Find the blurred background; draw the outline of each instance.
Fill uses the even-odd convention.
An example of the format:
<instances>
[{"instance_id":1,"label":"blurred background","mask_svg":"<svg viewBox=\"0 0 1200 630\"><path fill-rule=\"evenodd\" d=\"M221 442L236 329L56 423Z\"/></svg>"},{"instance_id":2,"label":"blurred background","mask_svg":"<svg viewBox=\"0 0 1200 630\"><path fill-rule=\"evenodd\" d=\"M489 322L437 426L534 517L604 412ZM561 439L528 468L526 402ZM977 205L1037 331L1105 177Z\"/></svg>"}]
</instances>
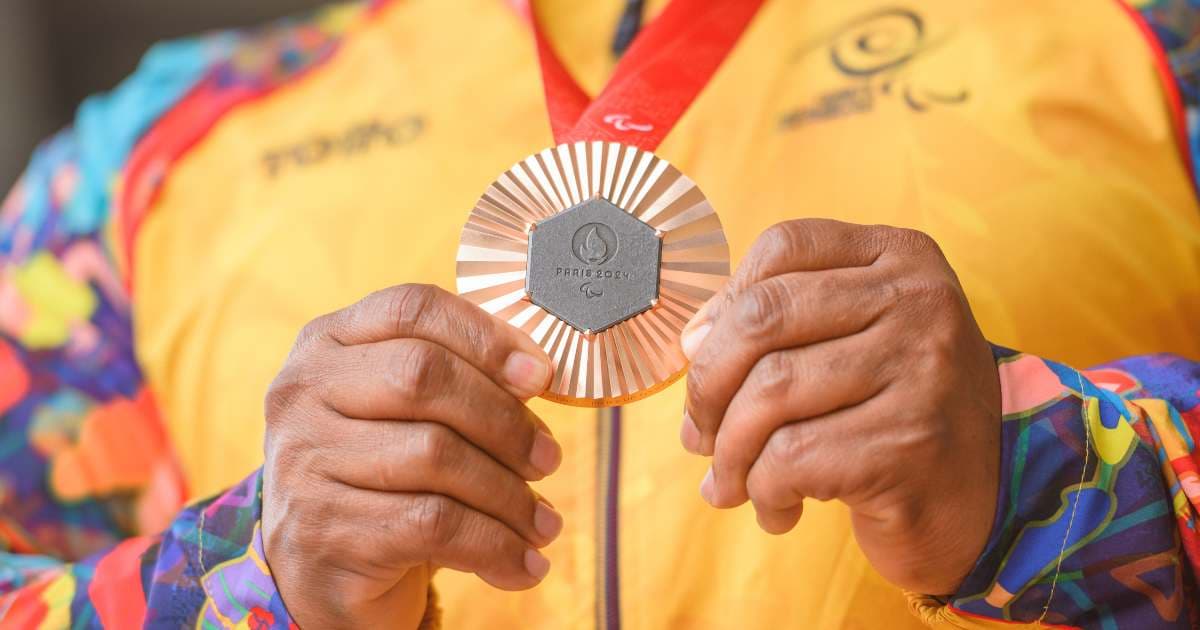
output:
<instances>
[{"instance_id":1,"label":"blurred background","mask_svg":"<svg viewBox=\"0 0 1200 630\"><path fill-rule=\"evenodd\" d=\"M88 94L110 89L133 70L144 51L156 41L213 29L252 25L326 3L322 0L87 0L0 0L0 199L18 177L36 143L71 121L75 106Z\"/></svg>"}]
</instances>

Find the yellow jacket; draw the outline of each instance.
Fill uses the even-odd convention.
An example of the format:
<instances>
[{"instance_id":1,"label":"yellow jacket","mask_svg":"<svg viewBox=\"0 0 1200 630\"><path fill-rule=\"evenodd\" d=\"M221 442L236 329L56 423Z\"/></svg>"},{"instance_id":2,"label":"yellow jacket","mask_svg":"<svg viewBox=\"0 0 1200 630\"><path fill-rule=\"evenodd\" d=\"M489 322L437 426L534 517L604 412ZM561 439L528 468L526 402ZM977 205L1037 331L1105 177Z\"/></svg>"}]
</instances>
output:
<instances>
[{"instance_id":1,"label":"yellow jacket","mask_svg":"<svg viewBox=\"0 0 1200 630\"><path fill-rule=\"evenodd\" d=\"M85 514L40 543L25 519L1 521L32 550L92 551L130 531L152 532L166 525L185 498L208 496L233 486L252 499L254 486L236 485L262 463L262 397L302 325L386 285L425 281L453 289L455 252L462 224L483 187L516 160L552 144L535 54L527 28L501 0L398 0L342 6L251 34L219 35L153 52L139 74L152 78L89 106L114 116L114 166L97 177L82 166L23 183L6 207L11 274L29 317L0 329L21 350L107 347L118 335L94 318L127 315L136 376L114 385L129 401L110 426L95 423L92 443L39 441L51 489ZM658 151L702 186L725 223L735 263L758 234L777 221L808 216L907 226L932 234L959 275L983 332L995 343L1080 366L1160 350L1200 357L1200 222L1176 85L1158 67L1162 50L1128 6L1102 0L927 0L916 2L769 0L731 55ZM617 411L580 409L533 401L565 450L562 469L535 487L566 516L564 534L546 550L554 569L540 587L523 593L499 593L472 576L441 570L434 581L445 628L903 628L925 622L984 627L987 622L932 600L906 597L875 574L855 544L843 505L813 503L791 535L764 536L749 510L712 511L697 494L706 464L678 446L683 384ZM595 94L614 66L609 44L622 2L539 2L550 37L581 84ZM119 275L36 255L19 240L35 189L111 253ZM216 565L205 562L196 626L238 626L277 608L229 607L204 582ZM12 601L76 602L63 619L77 619L84 577L59 577ZM53 199L87 189L112 202L93 215ZM121 492L125 502L116 526L86 512ZM885 48L868 55L857 46L863 37L887 37ZM104 433L131 426L150 438L128 441ZM229 566L262 557L246 542ZM128 107L153 113L125 126Z\"/></svg>"}]
</instances>

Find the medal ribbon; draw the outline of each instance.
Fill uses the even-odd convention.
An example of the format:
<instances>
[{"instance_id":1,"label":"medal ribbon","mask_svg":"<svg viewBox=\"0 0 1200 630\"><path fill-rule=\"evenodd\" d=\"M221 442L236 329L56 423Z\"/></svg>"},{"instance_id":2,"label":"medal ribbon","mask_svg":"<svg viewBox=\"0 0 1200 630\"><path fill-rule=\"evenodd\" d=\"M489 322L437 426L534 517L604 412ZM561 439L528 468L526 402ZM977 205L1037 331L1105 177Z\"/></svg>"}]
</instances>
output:
<instances>
[{"instance_id":1,"label":"medal ribbon","mask_svg":"<svg viewBox=\"0 0 1200 630\"><path fill-rule=\"evenodd\" d=\"M712 77L744 32L764 0L673 0L636 38L618 63L610 80L595 100L589 97L570 74L552 46L529 0L510 0L510 4L529 22L536 41L549 117L555 140L559 144L595 140L617 142L653 152L660 144Z\"/></svg>"}]
</instances>

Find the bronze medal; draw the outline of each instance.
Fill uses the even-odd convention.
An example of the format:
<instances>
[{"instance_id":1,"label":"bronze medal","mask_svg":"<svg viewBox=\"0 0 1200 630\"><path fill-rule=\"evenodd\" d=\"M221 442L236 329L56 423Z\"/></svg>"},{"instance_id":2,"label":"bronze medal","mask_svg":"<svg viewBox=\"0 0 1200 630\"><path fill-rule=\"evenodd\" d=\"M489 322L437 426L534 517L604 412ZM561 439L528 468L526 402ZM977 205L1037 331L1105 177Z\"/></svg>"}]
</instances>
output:
<instances>
[{"instance_id":1,"label":"bronze medal","mask_svg":"<svg viewBox=\"0 0 1200 630\"><path fill-rule=\"evenodd\" d=\"M729 277L729 250L719 218L697 185L669 163L637 147L608 142L593 141L564 144L532 155L501 174L477 202L462 233L457 259L457 289L461 295L530 335L551 357L556 371L544 398L565 404L592 407L621 405L659 392L684 374L687 363L679 344L683 326Z\"/></svg>"}]
</instances>

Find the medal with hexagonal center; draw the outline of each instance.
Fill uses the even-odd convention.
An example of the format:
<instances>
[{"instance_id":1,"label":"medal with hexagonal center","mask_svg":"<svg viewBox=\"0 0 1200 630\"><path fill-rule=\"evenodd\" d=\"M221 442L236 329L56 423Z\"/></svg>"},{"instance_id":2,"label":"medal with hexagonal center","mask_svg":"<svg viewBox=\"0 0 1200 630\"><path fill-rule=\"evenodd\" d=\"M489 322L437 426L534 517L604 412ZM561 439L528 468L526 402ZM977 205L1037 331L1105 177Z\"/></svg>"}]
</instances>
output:
<instances>
[{"instance_id":1,"label":"medal with hexagonal center","mask_svg":"<svg viewBox=\"0 0 1200 630\"><path fill-rule=\"evenodd\" d=\"M457 257L457 288L461 296L529 335L554 361L554 377L542 397L566 404L586 406L617 406L652 395L682 376L688 364L679 339L683 325L728 281L729 251L719 218L699 187L675 167L639 147L595 140L560 144L520 160L491 183L477 201L462 232Z\"/></svg>"},{"instance_id":2,"label":"medal with hexagonal center","mask_svg":"<svg viewBox=\"0 0 1200 630\"><path fill-rule=\"evenodd\" d=\"M531 301L578 330L588 333L600 332L651 308L658 300L661 240L652 227L603 198L597 197L583 202L536 224L529 238L526 289Z\"/></svg>"}]
</instances>

